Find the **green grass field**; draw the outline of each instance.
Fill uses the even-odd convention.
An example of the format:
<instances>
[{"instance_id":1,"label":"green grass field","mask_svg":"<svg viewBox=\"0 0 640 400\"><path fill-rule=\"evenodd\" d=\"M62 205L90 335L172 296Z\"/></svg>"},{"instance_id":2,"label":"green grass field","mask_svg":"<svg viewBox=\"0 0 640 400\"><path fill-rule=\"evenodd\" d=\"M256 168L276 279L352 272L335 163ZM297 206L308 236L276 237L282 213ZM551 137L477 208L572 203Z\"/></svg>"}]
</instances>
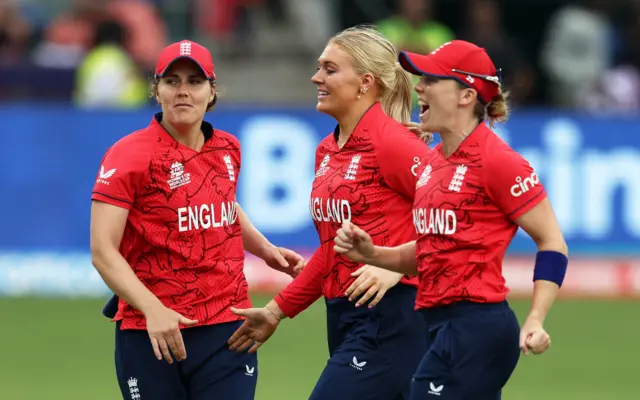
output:
<instances>
[{"instance_id":1,"label":"green grass field","mask_svg":"<svg viewBox=\"0 0 640 400\"><path fill-rule=\"evenodd\" d=\"M120 398L113 370L113 325L99 314L104 300L10 299L0 299L0 315L2 319L0 338L3 347L0 364L0 400L110 400ZM512 379L506 387L503 398L507 400L543 399L548 400L610 400L640 400L640 381L637 364L640 357L640 302L606 301L562 301L557 304L547 322L547 328L552 336L553 346L546 355L535 357L523 357ZM261 349L257 400L303 400L307 398L326 361L325 325L323 304L319 301L312 308L295 319L282 322L277 334ZM526 314L527 302L511 301L521 319ZM255 305L262 305L269 299L263 296L255 296Z\"/></svg>"}]
</instances>

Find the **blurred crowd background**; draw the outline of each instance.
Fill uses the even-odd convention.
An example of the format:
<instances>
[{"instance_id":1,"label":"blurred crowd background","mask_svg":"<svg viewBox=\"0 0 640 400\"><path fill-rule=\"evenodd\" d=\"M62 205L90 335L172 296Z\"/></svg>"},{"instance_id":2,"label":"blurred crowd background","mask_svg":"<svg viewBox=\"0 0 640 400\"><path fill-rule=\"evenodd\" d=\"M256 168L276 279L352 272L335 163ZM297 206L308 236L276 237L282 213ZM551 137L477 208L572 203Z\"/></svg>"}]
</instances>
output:
<instances>
[{"instance_id":1,"label":"blurred crowd background","mask_svg":"<svg viewBox=\"0 0 640 400\"><path fill-rule=\"evenodd\" d=\"M546 189L570 249L569 271L560 297L545 324L554 341L548 355L523 358L503 394L508 399L639 400L637 333L640 329L637 300L640 296L640 29L640 0L0 0L0 208L3 217L0 226L0 342L5 343L0 371L0 400L108 400L119 398L113 365L113 325L99 313L110 292L92 266L89 244L90 195L105 151L123 136L147 125L159 107L149 97L148 82L162 46L187 38L203 43L213 52L221 102L206 120L239 138L243 156L236 197L257 228L276 245L292 248L309 258L319 241L309 213L308 200L313 178L316 145L336 126L331 118L314 110L318 92L310 80L327 39L340 30L357 24L377 24L400 49L426 53L457 37L483 45L500 68L515 107L509 121L495 132L531 162ZM322 299L307 312L287 322L261 350L257 400L306 400L327 359L324 307ZM503 265L512 304L521 320L527 314L536 246L521 230L512 242ZM244 268L255 305L263 305L290 279L249 256Z\"/></svg>"},{"instance_id":2,"label":"blurred crowd background","mask_svg":"<svg viewBox=\"0 0 640 400\"><path fill-rule=\"evenodd\" d=\"M486 48L500 68L516 105L561 108L596 112L636 114L640 111L640 0L219 0L0 0L0 101L41 101L72 102L81 107L139 108L149 104L147 82L161 47L184 38L201 41L214 52L221 87L228 100L246 102L312 103L311 86L299 85L301 81L308 81L318 56L329 37L338 30L361 23L375 23L402 49L425 53L454 38L471 40Z\"/></svg>"}]
</instances>

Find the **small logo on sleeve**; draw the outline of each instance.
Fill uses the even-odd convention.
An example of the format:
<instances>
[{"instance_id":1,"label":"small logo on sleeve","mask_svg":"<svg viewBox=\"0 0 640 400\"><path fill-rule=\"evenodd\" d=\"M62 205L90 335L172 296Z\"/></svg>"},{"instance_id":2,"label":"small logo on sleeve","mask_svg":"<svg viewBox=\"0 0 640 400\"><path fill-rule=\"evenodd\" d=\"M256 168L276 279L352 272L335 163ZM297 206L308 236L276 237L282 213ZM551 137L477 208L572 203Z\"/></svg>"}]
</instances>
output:
<instances>
[{"instance_id":1,"label":"small logo on sleeve","mask_svg":"<svg viewBox=\"0 0 640 400\"><path fill-rule=\"evenodd\" d=\"M517 198L521 196L532 189L538 184L540 183L538 176L534 171L530 176L523 178L519 176L515 178L516 184L510 187L510 192L512 196Z\"/></svg>"},{"instance_id":2,"label":"small logo on sleeve","mask_svg":"<svg viewBox=\"0 0 640 400\"><path fill-rule=\"evenodd\" d=\"M421 164L420 159L419 157L415 157L413 158L414 164L411 168L411 173L415 176L417 176L417 170Z\"/></svg>"},{"instance_id":3,"label":"small logo on sleeve","mask_svg":"<svg viewBox=\"0 0 640 400\"><path fill-rule=\"evenodd\" d=\"M97 182L105 185L109 185L108 178L112 177L115 174L116 170L115 168L110 170L106 171L104 165L102 165L99 173L99 177L97 180Z\"/></svg>"}]
</instances>

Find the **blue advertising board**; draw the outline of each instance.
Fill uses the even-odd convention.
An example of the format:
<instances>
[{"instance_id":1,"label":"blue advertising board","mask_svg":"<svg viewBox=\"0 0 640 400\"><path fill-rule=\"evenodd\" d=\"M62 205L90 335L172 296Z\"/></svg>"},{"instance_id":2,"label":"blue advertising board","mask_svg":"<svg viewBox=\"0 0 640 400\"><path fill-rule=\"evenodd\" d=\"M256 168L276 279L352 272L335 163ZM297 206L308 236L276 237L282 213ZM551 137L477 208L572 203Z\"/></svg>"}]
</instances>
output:
<instances>
[{"instance_id":1,"label":"blue advertising board","mask_svg":"<svg viewBox=\"0 0 640 400\"><path fill-rule=\"evenodd\" d=\"M3 215L0 227L0 251L19 252L46 251L88 251L90 193L105 150L121 137L148 124L156 109L128 112L75 110L70 108L16 105L0 108L2 144L0 148L0 209ZM496 131L517 151L524 155L534 166L547 189L572 253L640 254L640 119L589 116L551 111L520 111ZM241 108L222 107L207 116L215 127L237 135L242 145L243 163L240 175L238 199L257 227L276 244L296 248L309 248L317 245L317 237L309 215L308 197L314 173L313 168L315 146L333 129L334 121L310 108ZM520 232L509 250L515 253L536 251L533 242Z\"/></svg>"}]
</instances>

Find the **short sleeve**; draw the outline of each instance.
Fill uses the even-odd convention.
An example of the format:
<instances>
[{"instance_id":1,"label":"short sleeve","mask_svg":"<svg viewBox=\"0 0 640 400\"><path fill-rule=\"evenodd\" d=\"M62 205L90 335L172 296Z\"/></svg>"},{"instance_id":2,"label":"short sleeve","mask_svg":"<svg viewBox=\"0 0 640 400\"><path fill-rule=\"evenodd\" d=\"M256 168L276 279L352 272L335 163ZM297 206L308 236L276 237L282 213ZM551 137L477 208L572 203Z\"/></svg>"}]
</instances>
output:
<instances>
[{"instance_id":1,"label":"short sleeve","mask_svg":"<svg viewBox=\"0 0 640 400\"><path fill-rule=\"evenodd\" d=\"M126 143L119 142L109 149L103 158L97 174L91 198L95 200L128 209L130 209L135 199L136 193L140 188L143 177L146 173L145 168L149 166L142 161L138 153Z\"/></svg>"},{"instance_id":2,"label":"short sleeve","mask_svg":"<svg viewBox=\"0 0 640 400\"><path fill-rule=\"evenodd\" d=\"M484 175L485 183L488 195L499 208L512 220L517 219L543 200L547 196L544 187L536 173L527 160L512 150L491 153L485 164Z\"/></svg>"},{"instance_id":3,"label":"short sleeve","mask_svg":"<svg viewBox=\"0 0 640 400\"><path fill-rule=\"evenodd\" d=\"M383 132L375 138L374 143L377 158L383 178L392 189L408 198L408 199L413 200L415 193L417 175L423 160L431 150L425 142L407 129L403 127L399 126L390 128L388 132Z\"/></svg>"}]
</instances>

